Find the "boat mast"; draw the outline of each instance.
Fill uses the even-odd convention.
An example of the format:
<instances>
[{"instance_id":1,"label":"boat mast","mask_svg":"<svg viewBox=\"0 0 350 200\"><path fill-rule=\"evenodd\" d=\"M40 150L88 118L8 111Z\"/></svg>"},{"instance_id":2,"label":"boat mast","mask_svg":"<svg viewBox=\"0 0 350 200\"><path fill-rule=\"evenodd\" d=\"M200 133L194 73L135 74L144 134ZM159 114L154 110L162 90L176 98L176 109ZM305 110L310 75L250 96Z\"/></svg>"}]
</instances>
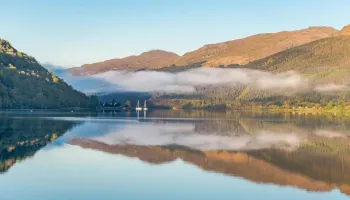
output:
<instances>
[{"instance_id":1,"label":"boat mast","mask_svg":"<svg viewBox=\"0 0 350 200\"><path fill-rule=\"evenodd\" d=\"M148 110L146 102L146 99L144 102L144 109L145 111Z\"/></svg>"},{"instance_id":2,"label":"boat mast","mask_svg":"<svg viewBox=\"0 0 350 200\"><path fill-rule=\"evenodd\" d=\"M139 99L136 107L137 112L138 111L142 110L142 107L140 107Z\"/></svg>"}]
</instances>

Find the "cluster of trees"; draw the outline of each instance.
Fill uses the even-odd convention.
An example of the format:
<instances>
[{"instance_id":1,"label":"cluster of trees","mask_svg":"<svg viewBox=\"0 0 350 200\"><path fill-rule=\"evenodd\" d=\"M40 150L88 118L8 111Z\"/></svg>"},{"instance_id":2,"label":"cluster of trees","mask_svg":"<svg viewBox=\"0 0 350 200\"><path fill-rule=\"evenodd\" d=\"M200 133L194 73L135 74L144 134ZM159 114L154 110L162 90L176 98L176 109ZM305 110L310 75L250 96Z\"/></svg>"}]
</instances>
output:
<instances>
[{"instance_id":1,"label":"cluster of trees","mask_svg":"<svg viewBox=\"0 0 350 200\"><path fill-rule=\"evenodd\" d=\"M126 109L131 107L131 101L127 100L125 100L127 101L123 104L115 99L111 100L113 101L107 101L109 100L104 101L100 101L99 106L102 108L120 108L124 107Z\"/></svg>"},{"instance_id":2,"label":"cluster of trees","mask_svg":"<svg viewBox=\"0 0 350 200\"><path fill-rule=\"evenodd\" d=\"M1 40L0 43L0 108L45 108L49 109L68 108L72 108L76 107L83 108L95 108L98 104L98 100L96 96L87 97L86 95L73 89L72 87L40 65L34 58L18 51L11 46L7 41Z\"/></svg>"},{"instance_id":3,"label":"cluster of trees","mask_svg":"<svg viewBox=\"0 0 350 200\"><path fill-rule=\"evenodd\" d=\"M152 94L147 92L137 92L123 91L119 91L121 92L117 92L102 96L99 96L100 104L100 108L105 108L110 107L108 108L117 107L124 109L128 109L131 107L135 107L137 103L137 101L139 101L142 107L144 101L148 101L152 96ZM147 106L152 108L152 104L150 101Z\"/></svg>"},{"instance_id":4,"label":"cluster of trees","mask_svg":"<svg viewBox=\"0 0 350 200\"><path fill-rule=\"evenodd\" d=\"M118 103L114 98L110 103L109 101L103 102L101 100L100 105L102 107L120 107L122 105L119 101Z\"/></svg>"},{"instance_id":5,"label":"cluster of trees","mask_svg":"<svg viewBox=\"0 0 350 200\"><path fill-rule=\"evenodd\" d=\"M281 91L271 90L260 90L256 88L248 86L239 86L231 87L223 85L224 86L212 86L198 87L195 93L187 94L176 94L154 93L152 99L154 104L158 106L166 106L174 108L193 109L216 109L239 108L282 108L286 109L309 108L336 109L341 110L350 107L350 92L333 92L323 93L310 90L302 92Z\"/></svg>"}]
</instances>

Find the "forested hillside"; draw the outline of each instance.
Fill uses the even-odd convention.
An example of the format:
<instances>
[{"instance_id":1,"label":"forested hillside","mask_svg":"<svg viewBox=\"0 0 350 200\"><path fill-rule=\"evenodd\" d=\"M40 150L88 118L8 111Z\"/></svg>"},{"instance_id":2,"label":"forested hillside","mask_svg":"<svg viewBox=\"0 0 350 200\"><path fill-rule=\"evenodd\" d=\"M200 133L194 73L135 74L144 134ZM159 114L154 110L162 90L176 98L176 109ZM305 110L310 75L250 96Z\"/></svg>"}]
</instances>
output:
<instances>
[{"instance_id":1,"label":"forested hillside","mask_svg":"<svg viewBox=\"0 0 350 200\"><path fill-rule=\"evenodd\" d=\"M55 74L49 72L43 67L32 57L13 48L7 40L0 39L0 108L69 108L73 107L92 108L96 106L98 102L96 97L89 98L84 94L75 90L61 79L55 76Z\"/></svg>"}]
</instances>

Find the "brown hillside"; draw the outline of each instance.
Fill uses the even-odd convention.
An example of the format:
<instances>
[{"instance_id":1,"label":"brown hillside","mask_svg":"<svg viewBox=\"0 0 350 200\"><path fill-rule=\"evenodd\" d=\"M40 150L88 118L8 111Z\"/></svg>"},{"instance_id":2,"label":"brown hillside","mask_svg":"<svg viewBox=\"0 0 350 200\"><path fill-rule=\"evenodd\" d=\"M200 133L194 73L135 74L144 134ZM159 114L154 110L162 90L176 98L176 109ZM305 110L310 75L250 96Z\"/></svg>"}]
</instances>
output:
<instances>
[{"instance_id":1,"label":"brown hillside","mask_svg":"<svg viewBox=\"0 0 350 200\"><path fill-rule=\"evenodd\" d=\"M329 37L337 31L335 29L328 27L310 27L310 28L294 31L286 31L275 33L260 34L241 39L224 42L222 43L207 45L197 50L187 53L178 59L175 64L178 65L185 65L202 61L207 61L204 66L214 66L234 64L247 64L248 62L257 60L284 50L320 39Z\"/></svg>"},{"instance_id":2,"label":"brown hillside","mask_svg":"<svg viewBox=\"0 0 350 200\"><path fill-rule=\"evenodd\" d=\"M350 25L346 25L348 26L343 27L341 31L339 31L339 35L343 35L348 36L350 35Z\"/></svg>"},{"instance_id":3,"label":"brown hillside","mask_svg":"<svg viewBox=\"0 0 350 200\"><path fill-rule=\"evenodd\" d=\"M159 50L153 50L151 51L145 52L137 56L131 56L119 59L113 59L91 64L86 64L78 68L73 68L68 70L74 75L94 74L112 70L124 70L133 71L142 69L147 68L161 67L167 63L172 61L179 57L177 54L170 52Z\"/></svg>"},{"instance_id":4,"label":"brown hillside","mask_svg":"<svg viewBox=\"0 0 350 200\"><path fill-rule=\"evenodd\" d=\"M73 68L69 70L73 75L89 75L111 70L128 70L133 71L148 68L155 69L168 66L175 64L177 66L184 66L205 61L204 66L210 67L222 65L237 64L245 64L285 50L295 46L297 46L334 35L338 31L330 27L308 27L310 28L294 31L286 31L275 33L268 33L255 35L241 39L228 41L226 42L206 45L194 51L186 53L181 57L173 53L157 50L144 53L139 56L132 56L120 59L114 59L92 64L86 64L78 68Z\"/></svg>"}]
</instances>

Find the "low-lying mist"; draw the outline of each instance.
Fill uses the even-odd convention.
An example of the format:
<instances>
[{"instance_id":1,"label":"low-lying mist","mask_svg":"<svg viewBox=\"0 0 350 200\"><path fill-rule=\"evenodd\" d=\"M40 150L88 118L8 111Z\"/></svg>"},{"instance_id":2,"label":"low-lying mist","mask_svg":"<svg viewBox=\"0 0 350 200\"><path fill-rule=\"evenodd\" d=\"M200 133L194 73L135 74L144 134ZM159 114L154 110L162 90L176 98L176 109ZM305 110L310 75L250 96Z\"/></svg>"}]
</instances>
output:
<instances>
[{"instance_id":1,"label":"low-lying mist","mask_svg":"<svg viewBox=\"0 0 350 200\"><path fill-rule=\"evenodd\" d=\"M110 71L90 76L77 77L73 76L64 71L59 71L57 75L78 90L88 94L105 94L122 91L145 92L160 92L181 94L192 93L196 91L196 87L215 86L223 85L226 87L231 87L249 85L261 90L286 91L293 91L300 92L310 90L318 92L337 92L349 89L346 85L326 84L314 85L309 79L294 71L278 73L272 73L264 71L239 68L232 69L214 68L198 68L176 73L153 71L140 71L136 72L116 71Z\"/></svg>"},{"instance_id":2,"label":"low-lying mist","mask_svg":"<svg viewBox=\"0 0 350 200\"><path fill-rule=\"evenodd\" d=\"M285 89L290 88L294 89L299 88L302 86L308 85L308 80L304 78L299 74L292 71L276 74L257 70L245 69L233 69L211 68L199 68L177 73L173 73L150 71L129 72L111 71L92 76L97 79L100 79L117 86L124 90L146 92L158 92L181 93L186 93L195 92L197 86L212 86L223 85L227 86L246 85L253 85L260 89L278 89L280 88Z\"/></svg>"},{"instance_id":3,"label":"low-lying mist","mask_svg":"<svg viewBox=\"0 0 350 200\"><path fill-rule=\"evenodd\" d=\"M347 89L346 85L341 85L333 84L334 83L330 84L318 85L314 87L314 90L320 92L334 92L343 91Z\"/></svg>"},{"instance_id":4,"label":"low-lying mist","mask_svg":"<svg viewBox=\"0 0 350 200\"><path fill-rule=\"evenodd\" d=\"M64 67L60 66L56 66L51 64L46 63L42 65L49 70L51 72L55 73L55 75L62 79L67 83L73 87L75 89L89 95L89 94L93 94L108 93L120 90L115 84L110 83L105 80L93 77L86 76L73 76L68 73Z\"/></svg>"}]
</instances>

